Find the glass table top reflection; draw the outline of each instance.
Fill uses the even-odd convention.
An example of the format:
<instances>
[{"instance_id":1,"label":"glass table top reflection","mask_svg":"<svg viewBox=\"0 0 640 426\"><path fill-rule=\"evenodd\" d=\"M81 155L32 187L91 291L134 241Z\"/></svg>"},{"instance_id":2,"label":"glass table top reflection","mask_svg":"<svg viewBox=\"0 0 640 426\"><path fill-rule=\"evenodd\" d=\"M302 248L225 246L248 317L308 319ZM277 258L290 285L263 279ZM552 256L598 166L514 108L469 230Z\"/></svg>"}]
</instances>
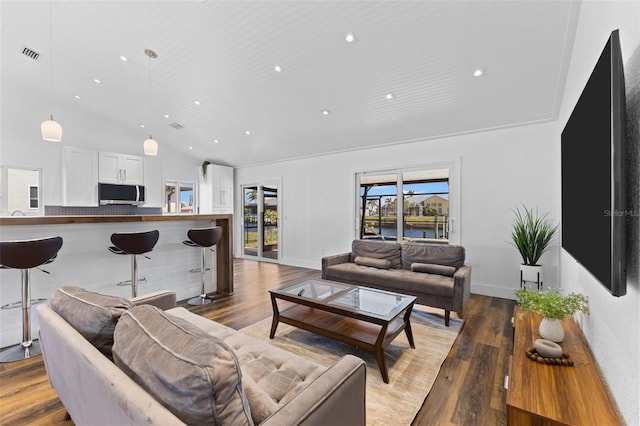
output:
<instances>
[{"instance_id":1,"label":"glass table top reflection","mask_svg":"<svg viewBox=\"0 0 640 426\"><path fill-rule=\"evenodd\" d=\"M322 281L310 280L281 289L275 291L279 293L308 298L311 299L321 301L323 300L352 288L353 286L327 281Z\"/></svg>"},{"instance_id":2,"label":"glass table top reflection","mask_svg":"<svg viewBox=\"0 0 640 426\"><path fill-rule=\"evenodd\" d=\"M384 317L389 316L404 308L415 299L414 297L385 291L361 287L357 287L329 302L331 304L338 305L360 311L370 313Z\"/></svg>"}]
</instances>

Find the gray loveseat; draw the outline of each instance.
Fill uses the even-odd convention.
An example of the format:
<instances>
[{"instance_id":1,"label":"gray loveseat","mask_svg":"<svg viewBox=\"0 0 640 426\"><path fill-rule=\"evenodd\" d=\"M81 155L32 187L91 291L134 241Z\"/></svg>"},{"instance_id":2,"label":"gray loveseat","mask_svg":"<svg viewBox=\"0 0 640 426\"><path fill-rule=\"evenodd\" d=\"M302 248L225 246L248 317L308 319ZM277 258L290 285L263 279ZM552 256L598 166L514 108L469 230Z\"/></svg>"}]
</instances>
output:
<instances>
[{"instance_id":1,"label":"gray loveseat","mask_svg":"<svg viewBox=\"0 0 640 426\"><path fill-rule=\"evenodd\" d=\"M53 294L50 305L42 304L37 307L40 327L39 333L46 370L51 384L76 425L252 425L365 425L365 364L360 358L347 355L328 368L194 314L183 308L175 308L175 293L161 292L131 301L86 291L77 287L63 287Z\"/></svg>"},{"instance_id":2,"label":"gray loveseat","mask_svg":"<svg viewBox=\"0 0 640 426\"><path fill-rule=\"evenodd\" d=\"M403 243L365 240L353 240L351 252L322 257L322 279L343 282L406 294L417 297L416 303L444 309L445 313L445 325L449 325L451 310L462 315L464 304L470 295L470 283L471 267L465 264L465 250L461 246L404 242Z\"/></svg>"}]
</instances>

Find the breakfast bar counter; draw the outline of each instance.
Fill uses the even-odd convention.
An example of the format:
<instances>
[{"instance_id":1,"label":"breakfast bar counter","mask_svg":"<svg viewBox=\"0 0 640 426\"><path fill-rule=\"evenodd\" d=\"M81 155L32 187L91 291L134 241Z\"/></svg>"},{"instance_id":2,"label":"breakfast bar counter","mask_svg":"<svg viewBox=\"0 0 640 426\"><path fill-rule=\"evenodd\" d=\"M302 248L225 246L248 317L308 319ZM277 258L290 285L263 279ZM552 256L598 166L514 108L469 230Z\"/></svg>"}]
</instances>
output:
<instances>
[{"instance_id":1,"label":"breakfast bar counter","mask_svg":"<svg viewBox=\"0 0 640 426\"><path fill-rule=\"evenodd\" d=\"M138 296L164 289L175 291L179 301L200 295L200 250L183 244L189 229L219 226L223 229L222 237L207 260L206 289L207 293L232 293L234 289L233 283L232 214L171 214L163 215L38 216L0 217L0 241L23 240L59 236L63 238L63 245L54 261L42 267L48 274L34 268L30 274L31 299L49 298L56 288L70 285L125 298L131 298L131 286L121 284L131 278L131 257L112 254L107 248L112 245L110 238L114 232L141 232L157 229L160 235L157 245L147 255L150 259L140 256L138 260ZM0 348L20 341L21 309L0 309ZM20 270L0 269L0 306L21 300ZM37 318L32 318L33 336L37 335Z\"/></svg>"}]
</instances>

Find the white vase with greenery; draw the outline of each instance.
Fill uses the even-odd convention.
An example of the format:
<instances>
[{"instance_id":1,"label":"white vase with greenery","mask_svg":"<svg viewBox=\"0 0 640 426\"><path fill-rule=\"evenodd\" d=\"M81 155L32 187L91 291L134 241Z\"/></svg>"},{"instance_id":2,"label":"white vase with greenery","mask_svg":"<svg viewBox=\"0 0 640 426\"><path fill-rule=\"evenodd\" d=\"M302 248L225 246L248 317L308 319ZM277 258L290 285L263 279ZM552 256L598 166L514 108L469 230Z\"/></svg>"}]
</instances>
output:
<instances>
[{"instance_id":1,"label":"white vase with greenery","mask_svg":"<svg viewBox=\"0 0 640 426\"><path fill-rule=\"evenodd\" d=\"M539 327L539 333L542 338L556 342L561 342L564 338L564 332L561 324L561 320L571 317L579 311L585 314L589 313L588 299L585 295L577 293L571 293L564 297L558 289L554 289L530 290L526 288L522 288L515 291L517 297L518 305L522 310L523 315L533 311L539 314L543 317Z\"/></svg>"}]
</instances>

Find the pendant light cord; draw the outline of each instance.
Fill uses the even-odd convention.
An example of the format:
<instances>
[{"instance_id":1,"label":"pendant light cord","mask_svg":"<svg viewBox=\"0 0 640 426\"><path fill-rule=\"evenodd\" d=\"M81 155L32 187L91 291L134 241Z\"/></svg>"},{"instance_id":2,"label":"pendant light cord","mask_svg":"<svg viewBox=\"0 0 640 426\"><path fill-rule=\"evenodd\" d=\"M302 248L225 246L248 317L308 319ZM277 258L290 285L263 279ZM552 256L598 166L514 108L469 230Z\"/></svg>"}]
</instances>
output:
<instances>
[{"instance_id":1,"label":"pendant light cord","mask_svg":"<svg viewBox=\"0 0 640 426\"><path fill-rule=\"evenodd\" d=\"M50 66L50 110L53 111L53 0L50 0L50 11L49 9L50 15L49 23L50 47L50 54L49 58ZM51 119L53 120L51 112Z\"/></svg>"}]
</instances>

